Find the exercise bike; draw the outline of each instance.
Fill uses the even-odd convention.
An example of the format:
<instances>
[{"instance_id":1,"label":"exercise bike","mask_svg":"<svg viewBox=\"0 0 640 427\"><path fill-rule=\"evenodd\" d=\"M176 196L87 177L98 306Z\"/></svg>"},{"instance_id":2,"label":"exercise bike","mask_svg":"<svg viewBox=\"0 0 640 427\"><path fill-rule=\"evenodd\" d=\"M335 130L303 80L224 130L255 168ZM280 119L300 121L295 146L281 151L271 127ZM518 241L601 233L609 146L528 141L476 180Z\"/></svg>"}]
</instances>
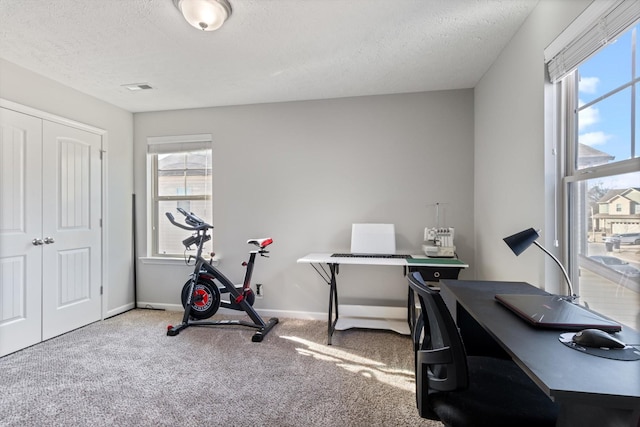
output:
<instances>
[{"instance_id":1,"label":"exercise bike","mask_svg":"<svg viewBox=\"0 0 640 427\"><path fill-rule=\"evenodd\" d=\"M190 326L210 326L233 325L245 326L258 329L252 338L252 342L261 342L268 332L279 322L279 318L272 318L266 323L254 309L255 294L251 288L251 278L257 253L266 258L269 252L265 249L274 242L271 238L257 239L251 239L246 242L254 245L259 249L250 251L249 261L242 264L246 269L243 285L236 286L218 270L212 264L214 254L212 253L209 262L202 257L203 245L212 238L207 232L213 227L192 213L188 213L182 208L176 209L185 216L185 225L178 223L170 212L166 212L166 216L173 225L195 233L181 242L188 251L194 244L197 248L196 257L190 255L187 261L195 260L194 270L189 279L182 288L181 297L184 312L182 323L176 326L169 325L167 329L167 336L177 336L182 330ZM214 315L221 306L225 308L246 312L253 322L236 320L203 321ZM221 301L222 293L229 294L229 301Z\"/></svg>"}]
</instances>

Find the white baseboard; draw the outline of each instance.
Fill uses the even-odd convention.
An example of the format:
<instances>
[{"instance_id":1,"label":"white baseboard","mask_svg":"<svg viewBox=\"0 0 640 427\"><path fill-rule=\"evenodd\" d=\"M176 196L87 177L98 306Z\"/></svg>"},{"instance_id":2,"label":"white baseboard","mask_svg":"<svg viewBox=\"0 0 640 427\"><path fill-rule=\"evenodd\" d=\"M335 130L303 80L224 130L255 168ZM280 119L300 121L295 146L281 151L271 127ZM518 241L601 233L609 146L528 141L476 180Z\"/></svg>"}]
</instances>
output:
<instances>
[{"instance_id":1,"label":"white baseboard","mask_svg":"<svg viewBox=\"0 0 640 427\"><path fill-rule=\"evenodd\" d=\"M134 308L134 303L132 302L113 309L107 311L106 315L104 317L105 319L111 317L112 317L130 310Z\"/></svg>"},{"instance_id":2,"label":"white baseboard","mask_svg":"<svg viewBox=\"0 0 640 427\"><path fill-rule=\"evenodd\" d=\"M259 315L266 318L276 317L281 318L287 318L311 320L318 320L327 321L327 313L283 310L261 309L256 309ZM159 309L169 311L183 312L183 307L179 304L174 304L154 303L139 301L137 305L138 309ZM242 315L243 312L224 308L220 308L217 313L228 315ZM133 308L133 304L131 304L131 308Z\"/></svg>"},{"instance_id":3,"label":"white baseboard","mask_svg":"<svg viewBox=\"0 0 640 427\"><path fill-rule=\"evenodd\" d=\"M369 327L394 330L399 333L404 334L408 334L406 322L407 311L406 307L372 307L380 310L372 314L371 307L366 307L366 317L362 307L356 306L340 305L342 325L336 326L338 330L356 327ZM327 313L319 312L310 312L286 310L262 309L256 309L259 315L263 317L265 321L272 317L311 320L327 321ZM139 301L137 305L138 309L147 309L162 310L183 313L183 308L181 304L152 303L150 302ZM243 312L220 307L221 308L216 312L220 314L241 316ZM123 312L133 308L133 303L111 311L109 317ZM349 323L360 317L368 321L379 322L384 322L380 324L371 324ZM384 325L393 323L393 327Z\"/></svg>"},{"instance_id":4,"label":"white baseboard","mask_svg":"<svg viewBox=\"0 0 640 427\"><path fill-rule=\"evenodd\" d=\"M299 319L308 320L316 320L327 321L327 313L315 312L289 311L291 310L269 310L257 309L256 311L262 316L266 318L274 317L283 318ZM232 313L235 311L227 310Z\"/></svg>"},{"instance_id":5,"label":"white baseboard","mask_svg":"<svg viewBox=\"0 0 640 427\"><path fill-rule=\"evenodd\" d=\"M183 308L181 304L176 304L154 303L141 301L137 301L137 309L153 309L157 310L176 311L183 311Z\"/></svg>"}]
</instances>

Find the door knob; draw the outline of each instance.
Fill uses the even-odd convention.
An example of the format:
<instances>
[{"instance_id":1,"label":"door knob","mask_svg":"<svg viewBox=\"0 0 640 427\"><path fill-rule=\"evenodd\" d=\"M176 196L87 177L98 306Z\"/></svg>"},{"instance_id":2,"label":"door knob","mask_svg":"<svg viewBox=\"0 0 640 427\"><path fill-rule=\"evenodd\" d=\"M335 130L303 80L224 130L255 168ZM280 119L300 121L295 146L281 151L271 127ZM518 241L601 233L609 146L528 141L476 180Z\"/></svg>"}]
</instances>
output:
<instances>
[{"instance_id":1,"label":"door knob","mask_svg":"<svg viewBox=\"0 0 640 427\"><path fill-rule=\"evenodd\" d=\"M44 239L44 243L47 244L51 244L55 242L54 238L50 237L45 237Z\"/></svg>"},{"instance_id":2,"label":"door knob","mask_svg":"<svg viewBox=\"0 0 640 427\"><path fill-rule=\"evenodd\" d=\"M32 244L36 246L43 245L43 240L41 239L33 239L32 242Z\"/></svg>"}]
</instances>

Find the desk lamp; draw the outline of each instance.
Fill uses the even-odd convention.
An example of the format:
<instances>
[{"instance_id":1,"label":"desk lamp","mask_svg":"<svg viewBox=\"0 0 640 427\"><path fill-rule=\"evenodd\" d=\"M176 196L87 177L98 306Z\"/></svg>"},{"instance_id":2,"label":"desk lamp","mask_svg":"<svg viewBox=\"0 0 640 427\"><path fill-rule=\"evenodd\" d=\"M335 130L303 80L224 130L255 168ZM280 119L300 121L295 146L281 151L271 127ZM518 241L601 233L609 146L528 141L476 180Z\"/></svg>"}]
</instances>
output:
<instances>
[{"instance_id":1,"label":"desk lamp","mask_svg":"<svg viewBox=\"0 0 640 427\"><path fill-rule=\"evenodd\" d=\"M528 229L504 238L505 243L509 246L516 256L520 255L523 252L532 244L534 244L553 259L560 268L567 282L569 288L570 294L567 298L570 302L575 300L579 297L574 293L572 285L566 270L560 262L555 256L536 241L540 233L532 228Z\"/></svg>"}]
</instances>

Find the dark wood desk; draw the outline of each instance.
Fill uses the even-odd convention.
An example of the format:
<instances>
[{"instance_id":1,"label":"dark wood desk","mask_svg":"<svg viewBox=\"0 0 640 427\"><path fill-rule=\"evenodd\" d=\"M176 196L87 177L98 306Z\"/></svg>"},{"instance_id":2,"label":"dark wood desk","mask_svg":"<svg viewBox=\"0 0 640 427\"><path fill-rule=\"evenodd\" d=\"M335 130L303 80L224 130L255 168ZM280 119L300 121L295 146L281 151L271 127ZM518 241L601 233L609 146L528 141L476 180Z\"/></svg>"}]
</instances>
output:
<instances>
[{"instance_id":1,"label":"dark wood desk","mask_svg":"<svg viewBox=\"0 0 640 427\"><path fill-rule=\"evenodd\" d=\"M618 361L581 353L562 344L557 338L564 331L533 328L497 302L494 297L496 293L545 294L543 290L522 282L509 282L442 280L440 286L442 295L457 321L466 346L466 336L475 336L474 349L483 348L475 333L480 327L485 337L495 342L486 342L487 347L498 344L549 397L559 404L561 410L558 425L575 426L615 426L640 427L640 361ZM625 326L618 335L625 343L640 343L640 333Z\"/></svg>"}]
</instances>

